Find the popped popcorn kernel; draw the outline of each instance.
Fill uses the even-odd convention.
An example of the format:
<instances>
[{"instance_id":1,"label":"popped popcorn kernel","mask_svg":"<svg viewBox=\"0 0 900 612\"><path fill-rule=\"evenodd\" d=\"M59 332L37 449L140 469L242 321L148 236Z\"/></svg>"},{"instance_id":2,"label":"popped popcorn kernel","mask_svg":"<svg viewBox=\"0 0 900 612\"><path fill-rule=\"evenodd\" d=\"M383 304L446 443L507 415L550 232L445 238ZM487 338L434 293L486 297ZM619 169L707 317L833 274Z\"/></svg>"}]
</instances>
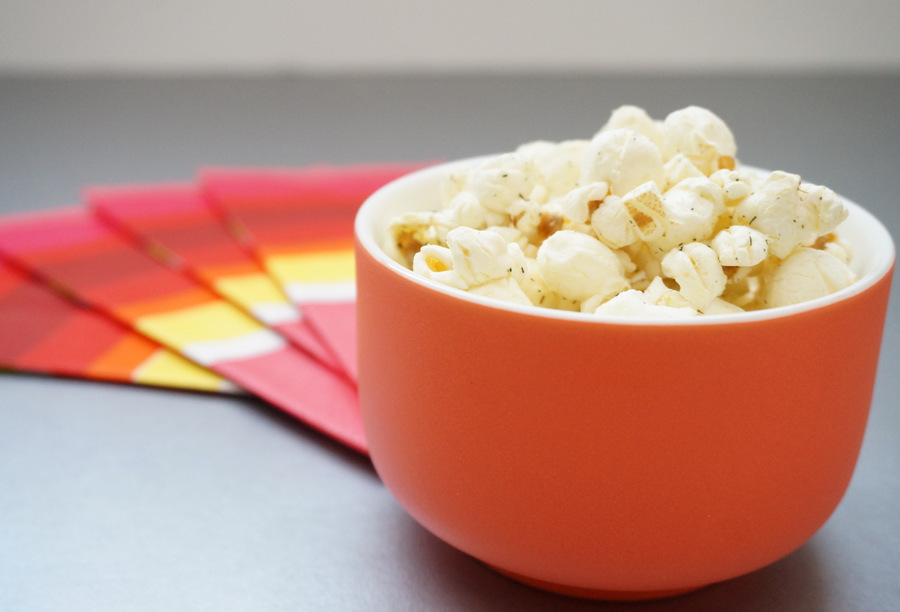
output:
<instances>
[{"instance_id":1,"label":"popped popcorn kernel","mask_svg":"<svg viewBox=\"0 0 900 612\"><path fill-rule=\"evenodd\" d=\"M611 192L617 195L622 195L649 181L661 186L665 184L662 155L658 147L648 138L634 131L625 128L599 132L590 143L586 150L582 167L581 183L585 183L602 181L607 183Z\"/></svg>"},{"instance_id":2,"label":"popped popcorn kernel","mask_svg":"<svg viewBox=\"0 0 900 612\"><path fill-rule=\"evenodd\" d=\"M776 268L767 281L762 300L766 307L774 307L795 304L825 296L849 286L857 279L848 266L826 251L807 247L799 247Z\"/></svg>"},{"instance_id":3,"label":"popped popcorn kernel","mask_svg":"<svg viewBox=\"0 0 900 612\"><path fill-rule=\"evenodd\" d=\"M678 153L666 161L664 165L664 173L667 190L686 179L691 178L699 178L707 176L702 172L682 153Z\"/></svg>"},{"instance_id":4,"label":"popped popcorn kernel","mask_svg":"<svg viewBox=\"0 0 900 612\"><path fill-rule=\"evenodd\" d=\"M449 202L450 209L454 211L458 227L460 225L477 229L483 229L488 223L491 218L489 211L483 207L473 192L461 191L454 196Z\"/></svg>"},{"instance_id":5,"label":"popped popcorn kernel","mask_svg":"<svg viewBox=\"0 0 900 612\"><path fill-rule=\"evenodd\" d=\"M525 261L525 273L519 283L520 287L534 306L546 308L560 308L561 298L558 294L549 288L541 275L539 266L535 258L527 257Z\"/></svg>"},{"instance_id":6,"label":"popped popcorn kernel","mask_svg":"<svg viewBox=\"0 0 900 612\"><path fill-rule=\"evenodd\" d=\"M768 241L766 235L748 226L732 225L716 234L710 244L717 255L720 262L723 266L736 266L743 267L754 266L767 258L768 254Z\"/></svg>"},{"instance_id":7,"label":"popped popcorn kernel","mask_svg":"<svg viewBox=\"0 0 900 612\"><path fill-rule=\"evenodd\" d=\"M741 200L750 194L756 181L754 176L739 169L721 169L710 175L709 179L718 185L722 188L726 206L734 205L736 201Z\"/></svg>"},{"instance_id":8,"label":"popped popcorn kernel","mask_svg":"<svg viewBox=\"0 0 900 612\"><path fill-rule=\"evenodd\" d=\"M494 225L486 227L484 231L490 231L499 235L508 243L515 243L519 248L523 250L530 244L526 235L520 230L513 226Z\"/></svg>"},{"instance_id":9,"label":"popped popcorn kernel","mask_svg":"<svg viewBox=\"0 0 900 612\"><path fill-rule=\"evenodd\" d=\"M658 253L655 249L651 249L649 245L642 241L634 243L622 248L627 253L638 269L643 270L650 279L658 276L662 276L661 262L662 254Z\"/></svg>"},{"instance_id":10,"label":"popped popcorn kernel","mask_svg":"<svg viewBox=\"0 0 900 612\"><path fill-rule=\"evenodd\" d=\"M720 169L719 159L724 156L733 158L736 154L737 150L733 134L723 120L707 109L696 106L690 106L670 113L663 122L664 145L663 150L665 158L669 159L679 153L684 155L702 172L707 176Z\"/></svg>"},{"instance_id":11,"label":"popped popcorn kernel","mask_svg":"<svg viewBox=\"0 0 900 612\"><path fill-rule=\"evenodd\" d=\"M417 212L406 213L396 218L391 224L389 229L396 252L409 262L413 261L412 257L423 245L442 244L450 230L462 224L459 219L457 209L445 209L439 211Z\"/></svg>"},{"instance_id":12,"label":"popped popcorn kernel","mask_svg":"<svg viewBox=\"0 0 900 612\"><path fill-rule=\"evenodd\" d=\"M428 272L433 273L438 273L450 270L452 269L452 257L449 248L433 245L426 245L420 251L416 253L414 260L413 270L422 273Z\"/></svg>"},{"instance_id":13,"label":"popped popcorn kernel","mask_svg":"<svg viewBox=\"0 0 900 612\"><path fill-rule=\"evenodd\" d=\"M533 162L529 158L513 153L508 153L486 162L469 176L467 189L473 193L484 207L495 212L505 212L513 202L519 199L527 199L536 184L537 179Z\"/></svg>"},{"instance_id":14,"label":"popped popcorn kernel","mask_svg":"<svg viewBox=\"0 0 900 612\"><path fill-rule=\"evenodd\" d=\"M813 211L802 199L800 189L801 179L799 175L778 171L774 171L760 185L734 208L733 221L738 224L745 224L766 234L770 240L770 250L775 257L784 258L796 247L801 245L810 246L817 237L816 230L818 223Z\"/></svg>"},{"instance_id":15,"label":"popped popcorn kernel","mask_svg":"<svg viewBox=\"0 0 900 612\"><path fill-rule=\"evenodd\" d=\"M718 217L725 211L724 196L723 189L713 181L706 177L689 177L681 181L672 187L669 191L685 191L693 194L708 201L711 206L711 214Z\"/></svg>"},{"instance_id":16,"label":"popped popcorn kernel","mask_svg":"<svg viewBox=\"0 0 900 612\"><path fill-rule=\"evenodd\" d=\"M744 312L744 309L739 306L721 298L717 297L707 304L701 311L703 315L730 314L734 314Z\"/></svg>"},{"instance_id":17,"label":"popped popcorn kernel","mask_svg":"<svg viewBox=\"0 0 900 612\"><path fill-rule=\"evenodd\" d=\"M538 251L537 260L541 275L549 288L563 297L576 302L598 295L609 296L628 288L623 264L611 249L593 237L569 230L563 230L553 234L542 244Z\"/></svg>"},{"instance_id":18,"label":"popped popcorn kernel","mask_svg":"<svg viewBox=\"0 0 900 612\"><path fill-rule=\"evenodd\" d=\"M760 276L748 274L733 274L728 280L725 290L720 298L745 310L751 310L759 308L759 294L761 286ZM742 268L741 271L749 271L749 268Z\"/></svg>"},{"instance_id":19,"label":"popped popcorn kernel","mask_svg":"<svg viewBox=\"0 0 900 612\"><path fill-rule=\"evenodd\" d=\"M715 253L710 247L699 242L695 242L673 250L666 254L662 261L662 271L668 277L673 279L678 283L680 292L691 305L701 310L723 293L727 282L727 278Z\"/></svg>"},{"instance_id":20,"label":"popped popcorn kernel","mask_svg":"<svg viewBox=\"0 0 900 612\"><path fill-rule=\"evenodd\" d=\"M630 245L641 239L631 213L620 196L608 195L600 204L590 217L590 225L596 236L605 244L611 248L616 249Z\"/></svg>"},{"instance_id":21,"label":"popped popcorn kernel","mask_svg":"<svg viewBox=\"0 0 900 612\"><path fill-rule=\"evenodd\" d=\"M594 314L631 317L645 317L659 319L676 319L697 316L699 312L689 306L683 307L676 307L656 304L648 301L640 291L634 290L627 290L605 302L593 310Z\"/></svg>"},{"instance_id":22,"label":"popped popcorn kernel","mask_svg":"<svg viewBox=\"0 0 900 612\"><path fill-rule=\"evenodd\" d=\"M609 185L602 181L588 184L574 189L559 199L558 204L561 213L566 217L578 223L589 223L592 214L601 204L609 193Z\"/></svg>"},{"instance_id":23,"label":"popped popcorn kernel","mask_svg":"<svg viewBox=\"0 0 900 612\"><path fill-rule=\"evenodd\" d=\"M590 140L568 140L557 143L546 141L537 141L521 145L515 153L531 158L543 178L543 185L546 190L546 197L540 199L548 199L564 195L579 186L581 177L581 168L585 150L589 144Z\"/></svg>"},{"instance_id":24,"label":"popped popcorn kernel","mask_svg":"<svg viewBox=\"0 0 900 612\"><path fill-rule=\"evenodd\" d=\"M695 309L692 305L679 290L669 287L661 276L656 276L643 291L646 302L661 306L666 306L674 308L688 308Z\"/></svg>"},{"instance_id":25,"label":"popped popcorn kernel","mask_svg":"<svg viewBox=\"0 0 900 612\"><path fill-rule=\"evenodd\" d=\"M470 293L521 305L528 306L532 306L532 302L523 291L516 280L512 278L496 279L470 289Z\"/></svg>"},{"instance_id":26,"label":"popped popcorn kernel","mask_svg":"<svg viewBox=\"0 0 900 612\"><path fill-rule=\"evenodd\" d=\"M712 235L720 215L724 210L720 188L708 179L704 177L686 179L667 191L662 198L662 206L664 214L664 220L659 237L645 239L651 246L661 252L692 242L697 242L709 239Z\"/></svg>"},{"instance_id":27,"label":"popped popcorn kernel","mask_svg":"<svg viewBox=\"0 0 900 612\"><path fill-rule=\"evenodd\" d=\"M663 145L663 131L661 125L652 119L644 109L633 105L623 105L612 112L607 122L601 127L600 132L609 131L617 129L628 129L648 139L661 150Z\"/></svg>"},{"instance_id":28,"label":"popped popcorn kernel","mask_svg":"<svg viewBox=\"0 0 900 612\"><path fill-rule=\"evenodd\" d=\"M652 240L658 237L663 233L666 220L663 198L656 184L651 180L634 188L622 197L622 203L628 212L630 219L639 235L646 241Z\"/></svg>"},{"instance_id":29,"label":"popped popcorn kernel","mask_svg":"<svg viewBox=\"0 0 900 612\"><path fill-rule=\"evenodd\" d=\"M534 242L537 238L543 212L541 205L529 200L519 200L510 205L508 212L510 225L516 229L524 236ZM494 227L499 226L497 223Z\"/></svg>"},{"instance_id":30,"label":"popped popcorn kernel","mask_svg":"<svg viewBox=\"0 0 900 612\"><path fill-rule=\"evenodd\" d=\"M425 245L414 255L412 267L413 271L425 277L449 286L464 290L468 289L468 285L462 279L453 269L452 256L450 250L446 247L435 245Z\"/></svg>"},{"instance_id":31,"label":"popped popcorn kernel","mask_svg":"<svg viewBox=\"0 0 900 612\"><path fill-rule=\"evenodd\" d=\"M447 236L447 245L450 252L453 269L470 288L478 286L493 280L505 278L511 275L515 269L517 263L509 251L508 244L500 234L485 230L481 231L459 226L450 231Z\"/></svg>"},{"instance_id":32,"label":"popped popcorn kernel","mask_svg":"<svg viewBox=\"0 0 900 612\"><path fill-rule=\"evenodd\" d=\"M799 191L802 199L811 210L815 221L815 231L819 236L827 234L836 228L848 216L848 211L834 191L829 188L805 182L800 182Z\"/></svg>"},{"instance_id":33,"label":"popped popcorn kernel","mask_svg":"<svg viewBox=\"0 0 900 612\"><path fill-rule=\"evenodd\" d=\"M824 250L837 258L843 263L849 265L852 258L852 250L849 244L845 241L839 239L833 234L828 234L822 237L814 244L814 248L818 248Z\"/></svg>"},{"instance_id":34,"label":"popped popcorn kernel","mask_svg":"<svg viewBox=\"0 0 900 612\"><path fill-rule=\"evenodd\" d=\"M782 170L765 175L740 165L733 134L724 121L708 109L692 106L674 111L661 121L652 119L643 108L628 105L617 108L592 138L559 141L537 140L453 174L439 187L440 210L404 213L391 221L385 251L416 273L447 286L510 303L602 315L660 318L712 316L795 304L843 289L856 280L849 266L854 254L838 232L849 211L834 191Z\"/></svg>"}]
</instances>

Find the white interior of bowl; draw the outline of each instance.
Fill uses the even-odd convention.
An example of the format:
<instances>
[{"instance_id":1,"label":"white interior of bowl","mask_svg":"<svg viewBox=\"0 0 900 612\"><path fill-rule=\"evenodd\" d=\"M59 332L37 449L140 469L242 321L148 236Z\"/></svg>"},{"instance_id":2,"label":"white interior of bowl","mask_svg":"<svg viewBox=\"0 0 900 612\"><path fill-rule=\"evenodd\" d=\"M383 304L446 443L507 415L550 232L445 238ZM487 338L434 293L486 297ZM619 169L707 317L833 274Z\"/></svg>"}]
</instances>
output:
<instances>
[{"instance_id":1,"label":"white interior of bowl","mask_svg":"<svg viewBox=\"0 0 900 612\"><path fill-rule=\"evenodd\" d=\"M735 314L709 315L672 320L638 317L613 317L518 305L487 298L449 287L416 274L390 257L382 247L388 239L388 230L391 220L404 212L436 210L440 208L439 189L442 182L455 170L478 163L488 157L481 157L462 160L424 169L403 177L383 187L371 196L362 206L355 221L355 232L362 246L386 267L410 281L449 295L487 307L519 312L535 316L603 323L638 325L701 325L756 321L785 316L821 307L863 292L889 272L895 257L894 244L887 230L874 216L857 204L841 196L849 211L849 216L836 231L841 238L849 242L852 249L851 268L859 279L853 285L830 295L793 305Z\"/></svg>"}]
</instances>

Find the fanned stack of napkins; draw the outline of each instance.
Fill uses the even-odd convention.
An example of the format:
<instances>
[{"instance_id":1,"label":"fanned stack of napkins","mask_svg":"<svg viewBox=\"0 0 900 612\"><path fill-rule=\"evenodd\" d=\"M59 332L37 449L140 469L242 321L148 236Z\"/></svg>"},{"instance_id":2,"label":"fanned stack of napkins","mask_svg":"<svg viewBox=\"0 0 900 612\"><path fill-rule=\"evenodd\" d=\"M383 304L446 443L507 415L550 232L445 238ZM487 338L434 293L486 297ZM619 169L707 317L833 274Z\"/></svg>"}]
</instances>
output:
<instances>
[{"instance_id":1,"label":"fanned stack of napkins","mask_svg":"<svg viewBox=\"0 0 900 612\"><path fill-rule=\"evenodd\" d=\"M0 219L0 367L12 370L213 392L254 394L358 452L367 452L356 395L353 222L358 207L374 190L423 164L375 164L297 168L212 168L201 170L195 182L87 188L82 205Z\"/></svg>"}]
</instances>

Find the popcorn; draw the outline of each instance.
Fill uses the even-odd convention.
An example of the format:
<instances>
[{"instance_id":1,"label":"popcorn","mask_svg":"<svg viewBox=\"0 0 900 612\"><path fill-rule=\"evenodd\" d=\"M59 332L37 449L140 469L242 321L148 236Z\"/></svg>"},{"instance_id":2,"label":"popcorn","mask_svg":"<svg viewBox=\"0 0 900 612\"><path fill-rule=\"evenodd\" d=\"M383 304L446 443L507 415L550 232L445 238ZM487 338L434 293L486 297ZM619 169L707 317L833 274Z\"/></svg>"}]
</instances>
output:
<instances>
[{"instance_id":1,"label":"popcorn","mask_svg":"<svg viewBox=\"0 0 900 612\"><path fill-rule=\"evenodd\" d=\"M720 298L715 298L705 306L701 311L703 315L726 314L733 314L743 312L745 311L737 305Z\"/></svg>"},{"instance_id":2,"label":"popcorn","mask_svg":"<svg viewBox=\"0 0 900 612\"><path fill-rule=\"evenodd\" d=\"M695 106L688 107L671 113L663 121L663 151L668 159L680 153L689 159L703 174L708 175L725 166L719 164L733 165L737 149L733 135L727 125L716 115L707 109Z\"/></svg>"},{"instance_id":3,"label":"popcorn","mask_svg":"<svg viewBox=\"0 0 900 612\"><path fill-rule=\"evenodd\" d=\"M640 239L637 226L633 220L631 211L626 207L622 198L612 195L608 195L590 217L591 228L599 239L610 248L617 249L633 244Z\"/></svg>"},{"instance_id":4,"label":"popcorn","mask_svg":"<svg viewBox=\"0 0 900 612\"><path fill-rule=\"evenodd\" d=\"M662 277L656 276L650 284L644 289L643 293L647 302L655 305L676 308L688 308L696 312L690 302L684 297L680 291L671 288L666 285Z\"/></svg>"},{"instance_id":5,"label":"popcorn","mask_svg":"<svg viewBox=\"0 0 900 612\"><path fill-rule=\"evenodd\" d=\"M627 246L621 249L626 252L637 267L641 270L651 279L662 275L660 257L655 251L651 249L647 243L641 241Z\"/></svg>"},{"instance_id":6,"label":"popcorn","mask_svg":"<svg viewBox=\"0 0 900 612\"><path fill-rule=\"evenodd\" d=\"M459 275L453 268L452 254L449 248L436 245L425 245L414 255L412 267L413 271L425 277L449 286L465 290L469 288Z\"/></svg>"},{"instance_id":7,"label":"popcorn","mask_svg":"<svg viewBox=\"0 0 900 612\"><path fill-rule=\"evenodd\" d=\"M486 228L487 231L490 231L500 235L507 243L514 243L518 245L520 249L524 249L525 247L532 246L523 232L513 226L501 226L493 225Z\"/></svg>"},{"instance_id":8,"label":"popcorn","mask_svg":"<svg viewBox=\"0 0 900 612\"><path fill-rule=\"evenodd\" d=\"M505 212L513 202L519 199L527 199L536 184L536 176L535 167L530 158L512 153L508 153L488 161L469 176L467 189L471 191L482 205L490 211L499 212Z\"/></svg>"},{"instance_id":9,"label":"popcorn","mask_svg":"<svg viewBox=\"0 0 900 612\"><path fill-rule=\"evenodd\" d=\"M386 249L393 256L404 261L407 265L411 265L415 254L423 245L439 243L439 229L441 225L436 212L411 212L403 214L392 221L389 228L392 240Z\"/></svg>"},{"instance_id":10,"label":"popcorn","mask_svg":"<svg viewBox=\"0 0 900 612\"><path fill-rule=\"evenodd\" d=\"M725 206L723 202L723 191L721 187L706 177L690 177L678 183L669 190L666 195L670 195L674 191L679 191L689 192L708 201L712 205L711 214L715 216L721 215L725 210Z\"/></svg>"},{"instance_id":11,"label":"popcorn","mask_svg":"<svg viewBox=\"0 0 900 612\"><path fill-rule=\"evenodd\" d=\"M539 267L535 258L526 258L525 273L519 284L521 288L533 305L546 308L562 308L564 302L560 296L549 288L541 275Z\"/></svg>"},{"instance_id":12,"label":"popcorn","mask_svg":"<svg viewBox=\"0 0 900 612\"><path fill-rule=\"evenodd\" d=\"M768 242L765 234L747 226L733 225L717 233L710 245L716 253L720 263L724 266L740 266L744 267L757 265L768 257Z\"/></svg>"},{"instance_id":13,"label":"popcorn","mask_svg":"<svg viewBox=\"0 0 900 612\"><path fill-rule=\"evenodd\" d=\"M508 277L514 274L517 269L524 275L523 256L516 243L507 243L500 234L490 231L481 231L465 227L456 227L447 234L447 245L452 263L452 268L468 287L476 287L491 281Z\"/></svg>"},{"instance_id":14,"label":"popcorn","mask_svg":"<svg viewBox=\"0 0 900 612\"><path fill-rule=\"evenodd\" d=\"M662 155L658 147L648 138L634 131L625 128L599 132L589 144L584 156L581 179L582 183L601 181L607 182L612 193L622 195L650 180L660 186L664 186L665 180Z\"/></svg>"},{"instance_id":15,"label":"popcorn","mask_svg":"<svg viewBox=\"0 0 900 612\"><path fill-rule=\"evenodd\" d=\"M557 143L545 141L537 141L521 145L515 152L521 155L531 158L544 180L544 184L549 197L555 197L563 195L578 187L580 181L582 160L586 149L590 141L586 140L570 140Z\"/></svg>"},{"instance_id":16,"label":"popcorn","mask_svg":"<svg viewBox=\"0 0 900 612\"><path fill-rule=\"evenodd\" d=\"M661 126L648 115L644 109L631 105L624 105L614 110L606 124L601 128L600 132L618 129L627 129L637 133L647 138L661 150L663 145L663 132Z\"/></svg>"},{"instance_id":17,"label":"popcorn","mask_svg":"<svg viewBox=\"0 0 900 612\"><path fill-rule=\"evenodd\" d=\"M722 169L715 172L709 176L710 180L722 187L726 205L730 205L732 202L741 200L751 193L756 182L755 176L741 170L733 169Z\"/></svg>"},{"instance_id":18,"label":"popcorn","mask_svg":"<svg viewBox=\"0 0 900 612\"><path fill-rule=\"evenodd\" d=\"M771 242L770 250L777 257L785 259L796 246L812 246L817 238L832 231L846 218L848 212L834 192L827 188L803 182L799 175L777 171L771 173L760 186L735 207L734 218L736 222L744 222L768 235Z\"/></svg>"},{"instance_id":19,"label":"popcorn","mask_svg":"<svg viewBox=\"0 0 900 612\"><path fill-rule=\"evenodd\" d=\"M696 308L701 310L705 307L715 298L722 294L725 288L727 279L715 252L707 245L698 242L694 242L672 250L662 259L662 273L678 283L680 292L689 303Z\"/></svg>"},{"instance_id":20,"label":"popcorn","mask_svg":"<svg viewBox=\"0 0 900 612\"><path fill-rule=\"evenodd\" d=\"M662 196L656 184L651 180L634 188L622 197L622 201L638 234L646 241L652 240L658 237L663 233L666 220Z\"/></svg>"},{"instance_id":21,"label":"popcorn","mask_svg":"<svg viewBox=\"0 0 900 612\"><path fill-rule=\"evenodd\" d=\"M667 190L686 179L691 178L702 178L706 176L695 166L691 160L681 153L677 153L666 161L663 168Z\"/></svg>"},{"instance_id":22,"label":"popcorn","mask_svg":"<svg viewBox=\"0 0 900 612\"><path fill-rule=\"evenodd\" d=\"M820 248L834 256L843 263L848 265L852 258L852 253L849 245L844 241L837 239L832 233L820 238L816 243L816 248Z\"/></svg>"},{"instance_id":23,"label":"popcorn","mask_svg":"<svg viewBox=\"0 0 900 612\"><path fill-rule=\"evenodd\" d=\"M815 222L815 233L819 236L826 234L834 230L847 216L848 212L834 192L826 187L815 185L810 183L802 182L799 187L800 198L812 211Z\"/></svg>"},{"instance_id":24,"label":"popcorn","mask_svg":"<svg viewBox=\"0 0 900 612\"><path fill-rule=\"evenodd\" d=\"M504 278L494 280L470 289L470 293L526 306L532 306L532 302L529 298L523 291L515 280L511 278Z\"/></svg>"},{"instance_id":25,"label":"popcorn","mask_svg":"<svg viewBox=\"0 0 900 612\"><path fill-rule=\"evenodd\" d=\"M542 277L549 288L563 297L573 301L581 301L594 296L612 296L628 287L622 263L611 249L592 236L568 230L562 230L549 237L540 247L537 254L537 262Z\"/></svg>"},{"instance_id":26,"label":"popcorn","mask_svg":"<svg viewBox=\"0 0 900 612\"><path fill-rule=\"evenodd\" d=\"M516 304L612 316L675 318L728 314L792 304L827 295L856 281L849 265L853 254L837 232L848 211L834 191L781 170L762 176L737 164L735 139L727 125L711 111L693 106L670 113L663 121L656 121L635 105L617 108L591 140L534 141L454 175L440 187L441 210L400 214L390 225L387 252L418 274L452 288Z\"/></svg>"},{"instance_id":27,"label":"popcorn","mask_svg":"<svg viewBox=\"0 0 900 612\"><path fill-rule=\"evenodd\" d=\"M615 296L593 310L594 314L618 316L639 317L644 317L660 319L675 319L695 316L699 314L696 310L690 307L677 307L655 304L647 300L645 295L635 290L627 290Z\"/></svg>"},{"instance_id":28,"label":"popcorn","mask_svg":"<svg viewBox=\"0 0 900 612\"><path fill-rule=\"evenodd\" d=\"M592 210L598 208L603 202L609 192L609 185L605 182L594 182L581 187L576 188L558 200L558 205L561 213L573 221L580 223L586 223L590 222Z\"/></svg>"},{"instance_id":29,"label":"popcorn","mask_svg":"<svg viewBox=\"0 0 900 612\"><path fill-rule=\"evenodd\" d=\"M766 307L774 307L795 304L827 295L851 285L856 279L849 267L837 258L826 251L810 248L800 248L795 251L776 268L767 282L763 300Z\"/></svg>"},{"instance_id":30,"label":"popcorn","mask_svg":"<svg viewBox=\"0 0 900 612\"><path fill-rule=\"evenodd\" d=\"M800 190L801 179L799 175L777 171L770 174L760 186L746 197L735 208L733 216L734 223L745 224L766 234L770 239L770 250L776 257L785 258L796 246L812 244L816 237L817 221L811 208L804 204Z\"/></svg>"},{"instance_id":31,"label":"popcorn","mask_svg":"<svg viewBox=\"0 0 900 612\"><path fill-rule=\"evenodd\" d=\"M528 200L518 200L509 207L508 211L511 226L517 230L520 234L533 240L537 237L540 230L542 218L544 212L539 204ZM490 227L502 227L502 225L498 224Z\"/></svg>"},{"instance_id":32,"label":"popcorn","mask_svg":"<svg viewBox=\"0 0 900 612\"><path fill-rule=\"evenodd\" d=\"M464 226L476 229L482 229L487 225L490 219L502 223L502 218L497 218L491 219L492 215L480 202L475 194L469 191L461 191L451 199L449 203L450 209L454 211L455 215L456 226Z\"/></svg>"},{"instance_id":33,"label":"popcorn","mask_svg":"<svg viewBox=\"0 0 900 612\"><path fill-rule=\"evenodd\" d=\"M706 240L712 236L719 216L724 210L721 188L707 178L687 178L667 191L663 197L662 204L665 220L658 238L644 238L661 253L691 242Z\"/></svg>"}]
</instances>

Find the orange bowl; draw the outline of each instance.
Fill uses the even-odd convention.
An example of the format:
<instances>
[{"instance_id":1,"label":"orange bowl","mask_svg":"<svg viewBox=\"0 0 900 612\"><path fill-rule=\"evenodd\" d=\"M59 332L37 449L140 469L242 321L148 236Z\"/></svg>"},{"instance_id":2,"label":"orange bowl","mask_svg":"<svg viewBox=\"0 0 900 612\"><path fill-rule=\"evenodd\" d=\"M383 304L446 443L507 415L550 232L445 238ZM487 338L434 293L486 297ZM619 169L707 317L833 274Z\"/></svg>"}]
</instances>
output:
<instances>
[{"instance_id":1,"label":"orange bowl","mask_svg":"<svg viewBox=\"0 0 900 612\"><path fill-rule=\"evenodd\" d=\"M852 245L857 283L829 296L789 307L671 321L611 318L511 305L464 293L420 277L391 259L382 248L390 220L403 211L438 209L439 183L463 160L413 173L382 188L361 207L356 223L359 395L372 461L383 482L412 517L439 538L513 578L555 592L605 599L637 599L671 595L748 573L784 557L807 541L834 511L850 482L864 434L873 390L895 249L887 231L870 213L845 200L851 214L837 232Z\"/></svg>"}]
</instances>

